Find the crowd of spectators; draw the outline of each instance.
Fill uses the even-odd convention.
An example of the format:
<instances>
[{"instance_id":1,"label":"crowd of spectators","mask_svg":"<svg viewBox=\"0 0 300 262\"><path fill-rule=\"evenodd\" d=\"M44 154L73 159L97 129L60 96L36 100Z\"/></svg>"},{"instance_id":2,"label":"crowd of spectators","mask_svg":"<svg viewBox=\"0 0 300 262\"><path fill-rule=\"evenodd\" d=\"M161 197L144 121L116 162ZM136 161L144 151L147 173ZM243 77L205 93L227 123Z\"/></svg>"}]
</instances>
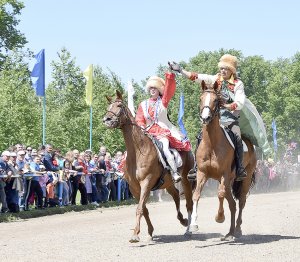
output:
<instances>
[{"instance_id":1,"label":"crowd of spectators","mask_svg":"<svg viewBox=\"0 0 300 262\"><path fill-rule=\"evenodd\" d=\"M264 159L259 159L257 162L257 167L255 173L255 182L254 186L251 190L251 193L261 193L278 192L296 190L300 190L300 158L298 144L294 142L292 142L286 145L286 150L282 156L278 156L273 159L272 158ZM204 186L202 194L205 196L215 196L218 189L219 183L217 180L209 179Z\"/></svg>"},{"instance_id":2,"label":"crowd of spectators","mask_svg":"<svg viewBox=\"0 0 300 262\"><path fill-rule=\"evenodd\" d=\"M275 160L270 158L266 160L258 160L256 172L256 184L254 188L255 192L264 192L285 191L299 189L300 187L300 161L297 149L297 143L289 143L287 147L286 151L282 158Z\"/></svg>"},{"instance_id":3,"label":"crowd of spectators","mask_svg":"<svg viewBox=\"0 0 300 262\"><path fill-rule=\"evenodd\" d=\"M63 156L60 150L55 149L49 144L38 149L18 144L2 152L0 160L0 201L1 213L25 211L35 208L42 209L49 207L75 205L79 203L83 205L92 204L97 206L101 203L109 201L124 200L132 198L127 182L123 178L123 167L125 155L120 151L116 152L113 158L107 150L105 146L101 146L98 153L94 153L90 150L85 150L83 153L76 149L69 151ZM300 158L296 150L298 144L292 143L288 145L286 152L281 160L274 161L273 159L263 160L258 160L256 172L256 183L252 191L255 193L264 193L278 191L300 189ZM210 179L206 184L203 191L204 195L209 196L215 195L218 186L218 182ZM162 197L165 193L164 190L158 190L153 193L157 201L162 201Z\"/></svg>"},{"instance_id":4,"label":"crowd of spectators","mask_svg":"<svg viewBox=\"0 0 300 262\"><path fill-rule=\"evenodd\" d=\"M107 150L105 146L101 146L98 153L94 153L90 150L85 150L83 153L76 149L69 151L63 156L60 150L54 149L52 145L48 144L38 149L27 146L21 144L17 144L2 152L0 160L0 199L1 213L25 211L35 208L42 209L49 207L75 205L79 203L83 205L92 204L99 207L99 203L110 201L124 200L132 197L127 183L123 178L122 161L124 154L119 150L113 158ZM79 198L78 191L81 193Z\"/></svg>"}]
</instances>

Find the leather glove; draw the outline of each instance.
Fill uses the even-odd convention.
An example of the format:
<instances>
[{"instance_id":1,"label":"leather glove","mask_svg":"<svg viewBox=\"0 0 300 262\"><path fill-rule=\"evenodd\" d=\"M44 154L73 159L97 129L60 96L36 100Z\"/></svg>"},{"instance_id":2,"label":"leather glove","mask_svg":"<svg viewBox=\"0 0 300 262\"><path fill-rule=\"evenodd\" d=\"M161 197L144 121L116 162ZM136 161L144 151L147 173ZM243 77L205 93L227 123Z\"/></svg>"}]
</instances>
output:
<instances>
[{"instance_id":1,"label":"leather glove","mask_svg":"<svg viewBox=\"0 0 300 262\"><path fill-rule=\"evenodd\" d=\"M169 68L173 71L180 73L182 73L182 69L180 65L173 61L172 63L168 62Z\"/></svg>"}]
</instances>

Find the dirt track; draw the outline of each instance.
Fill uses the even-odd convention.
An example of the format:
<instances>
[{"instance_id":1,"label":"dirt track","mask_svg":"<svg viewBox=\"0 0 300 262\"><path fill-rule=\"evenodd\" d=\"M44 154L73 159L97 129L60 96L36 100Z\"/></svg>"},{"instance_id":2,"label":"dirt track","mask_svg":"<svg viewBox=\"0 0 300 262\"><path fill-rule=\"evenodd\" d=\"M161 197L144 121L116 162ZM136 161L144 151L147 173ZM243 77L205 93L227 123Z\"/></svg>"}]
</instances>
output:
<instances>
[{"instance_id":1,"label":"dirt track","mask_svg":"<svg viewBox=\"0 0 300 262\"><path fill-rule=\"evenodd\" d=\"M198 219L200 231L193 235L191 239L186 239L183 235L185 228L180 225L176 218L174 204L170 202L154 203L148 205L151 219L155 229L154 234L154 242L146 243L146 223L142 221L141 242L137 244L128 243L135 220L135 206L97 210L78 213L71 213L33 219L26 221L0 224L0 261L138 261L259 261L300 261L300 191L270 194L250 195L246 205L242 227L244 236L237 240L230 242L220 242L220 237L229 231L229 211L226 204L225 210L226 220L223 224L217 224L214 220L214 216L217 210L217 198L203 198L199 204L202 211L199 215ZM182 211L186 202L182 201Z\"/></svg>"}]
</instances>

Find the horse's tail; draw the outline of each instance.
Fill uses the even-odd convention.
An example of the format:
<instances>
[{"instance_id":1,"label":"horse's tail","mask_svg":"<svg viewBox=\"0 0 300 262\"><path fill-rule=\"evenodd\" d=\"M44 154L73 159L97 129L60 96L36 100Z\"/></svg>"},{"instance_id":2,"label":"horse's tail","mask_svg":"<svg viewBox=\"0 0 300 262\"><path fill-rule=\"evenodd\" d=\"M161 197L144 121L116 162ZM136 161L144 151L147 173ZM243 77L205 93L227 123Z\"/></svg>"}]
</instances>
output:
<instances>
[{"instance_id":1,"label":"horse's tail","mask_svg":"<svg viewBox=\"0 0 300 262\"><path fill-rule=\"evenodd\" d=\"M251 180L250 189L253 188L256 183L256 174L257 170L255 169L252 175Z\"/></svg>"},{"instance_id":2,"label":"horse's tail","mask_svg":"<svg viewBox=\"0 0 300 262\"><path fill-rule=\"evenodd\" d=\"M234 197L235 200L238 200L240 198L241 194L242 185L243 181L234 181L232 185L232 193Z\"/></svg>"},{"instance_id":3,"label":"horse's tail","mask_svg":"<svg viewBox=\"0 0 300 262\"><path fill-rule=\"evenodd\" d=\"M232 193L235 199L235 200L239 200L241 195L243 181L234 181L232 185ZM249 189L253 188L254 184L255 186L256 180L256 170L255 170L252 175L251 178L251 182L250 187Z\"/></svg>"}]
</instances>

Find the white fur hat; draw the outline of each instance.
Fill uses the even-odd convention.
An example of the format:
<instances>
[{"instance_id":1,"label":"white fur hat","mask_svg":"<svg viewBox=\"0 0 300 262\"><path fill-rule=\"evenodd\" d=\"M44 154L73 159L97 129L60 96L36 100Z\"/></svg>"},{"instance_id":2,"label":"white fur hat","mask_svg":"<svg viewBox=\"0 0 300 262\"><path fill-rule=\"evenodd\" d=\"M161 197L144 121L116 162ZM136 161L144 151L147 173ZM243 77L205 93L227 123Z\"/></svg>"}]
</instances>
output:
<instances>
[{"instance_id":1,"label":"white fur hat","mask_svg":"<svg viewBox=\"0 0 300 262\"><path fill-rule=\"evenodd\" d=\"M153 87L157 88L161 96L162 94L163 96L165 85L165 81L161 78L157 76L153 76L149 78L146 85L147 90L149 93L149 90L152 86Z\"/></svg>"},{"instance_id":2,"label":"white fur hat","mask_svg":"<svg viewBox=\"0 0 300 262\"><path fill-rule=\"evenodd\" d=\"M236 57L232 55L228 54L224 54L220 59L220 63L219 61L218 66L220 68L227 68L234 74L236 74L237 64L238 61Z\"/></svg>"}]
</instances>

